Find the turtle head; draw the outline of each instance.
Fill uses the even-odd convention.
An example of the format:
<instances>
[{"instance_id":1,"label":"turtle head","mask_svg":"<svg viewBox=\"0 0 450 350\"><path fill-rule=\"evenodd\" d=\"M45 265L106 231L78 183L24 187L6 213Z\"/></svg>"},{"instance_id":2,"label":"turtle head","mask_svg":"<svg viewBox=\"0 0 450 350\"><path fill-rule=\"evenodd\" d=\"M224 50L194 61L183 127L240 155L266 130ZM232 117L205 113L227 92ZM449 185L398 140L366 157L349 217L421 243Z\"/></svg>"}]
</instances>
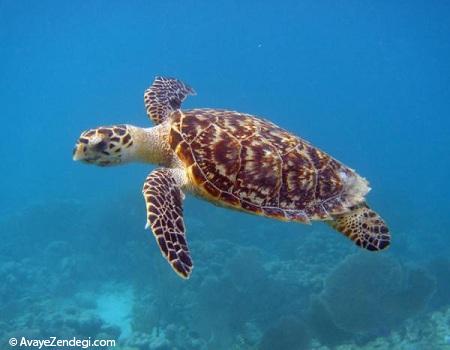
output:
<instances>
[{"instance_id":1,"label":"turtle head","mask_svg":"<svg viewBox=\"0 0 450 350\"><path fill-rule=\"evenodd\" d=\"M99 127L94 129L90 129L82 133L76 143L73 153L73 159L76 161L82 161L86 163L93 164L100 166L108 166L117 165L128 161L132 158L133 148L133 139L128 125L114 125L116 126Z\"/></svg>"}]
</instances>

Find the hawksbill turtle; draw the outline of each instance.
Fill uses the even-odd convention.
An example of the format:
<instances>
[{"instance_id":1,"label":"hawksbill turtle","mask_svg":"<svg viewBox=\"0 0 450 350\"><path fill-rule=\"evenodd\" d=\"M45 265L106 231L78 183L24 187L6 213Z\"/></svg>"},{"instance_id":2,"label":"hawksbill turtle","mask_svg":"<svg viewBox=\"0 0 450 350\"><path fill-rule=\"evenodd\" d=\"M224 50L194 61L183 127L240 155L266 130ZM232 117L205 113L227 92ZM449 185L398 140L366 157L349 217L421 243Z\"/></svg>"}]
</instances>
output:
<instances>
[{"instance_id":1,"label":"hawksbill turtle","mask_svg":"<svg viewBox=\"0 0 450 350\"><path fill-rule=\"evenodd\" d=\"M153 83L144 93L144 101L148 116L156 125L148 129L126 124L97 127L83 132L76 143L73 154L74 160L101 166L110 166L134 162L152 163L161 166L150 172L145 181L142 192L146 203L147 217L146 228L150 227L162 253L176 273L183 278L189 278L193 265L187 242L183 213L184 192L191 193L215 204L225 207L280 220L308 223L313 220L322 220L352 240L359 246L371 251L380 251L390 244L390 233L383 219L366 204L365 197L370 189L367 181L353 170L304 140L268 121L251 115L234 111L217 109L200 109L180 110L181 105L187 96L196 94L194 90L180 80L157 76Z\"/></svg>"}]
</instances>

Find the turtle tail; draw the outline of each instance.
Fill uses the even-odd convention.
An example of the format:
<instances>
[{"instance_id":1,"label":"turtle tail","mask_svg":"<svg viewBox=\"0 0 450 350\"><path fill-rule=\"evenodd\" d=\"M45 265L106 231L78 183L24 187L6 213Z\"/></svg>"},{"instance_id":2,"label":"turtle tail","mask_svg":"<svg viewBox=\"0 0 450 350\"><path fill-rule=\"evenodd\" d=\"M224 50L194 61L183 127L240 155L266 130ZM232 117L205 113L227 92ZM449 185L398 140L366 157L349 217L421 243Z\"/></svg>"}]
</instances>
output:
<instances>
[{"instance_id":1,"label":"turtle tail","mask_svg":"<svg viewBox=\"0 0 450 350\"><path fill-rule=\"evenodd\" d=\"M349 212L341 215L337 215L334 219L328 222L334 229L342 233L355 242L356 245L371 251L377 251L382 250L388 247L391 239L390 232L386 224L379 214L374 211L365 203L351 208Z\"/></svg>"}]
</instances>

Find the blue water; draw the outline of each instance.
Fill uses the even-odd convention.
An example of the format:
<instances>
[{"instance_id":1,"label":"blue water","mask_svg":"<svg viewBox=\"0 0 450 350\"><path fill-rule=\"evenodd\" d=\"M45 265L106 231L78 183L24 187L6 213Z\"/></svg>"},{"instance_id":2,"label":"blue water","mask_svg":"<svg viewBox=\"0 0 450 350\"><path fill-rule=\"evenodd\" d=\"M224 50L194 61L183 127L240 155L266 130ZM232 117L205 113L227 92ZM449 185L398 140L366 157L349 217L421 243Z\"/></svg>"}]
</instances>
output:
<instances>
[{"instance_id":1,"label":"blue water","mask_svg":"<svg viewBox=\"0 0 450 350\"><path fill-rule=\"evenodd\" d=\"M117 339L116 349L369 349L377 345L387 349L449 349L450 329L450 156L450 3L443 1L357 1L345 2L321 1L250 2L116 1L0 1L0 96L2 129L1 146L0 247L0 348L7 349L10 337L46 338ZM126 123L149 127L141 96L156 75L174 76L188 82L199 94L185 101L183 108L212 107L232 109L263 116L312 142L369 179L372 189L367 200L388 222L394 238L390 250L375 255L358 249L351 242L319 222L311 226L288 224L228 211L189 197L185 203L185 217L195 269L188 282L177 277L161 256L152 236L145 228L145 208L140 191L145 177L155 166L135 165L103 169L72 162L71 151L80 131L100 125Z\"/></svg>"}]
</instances>

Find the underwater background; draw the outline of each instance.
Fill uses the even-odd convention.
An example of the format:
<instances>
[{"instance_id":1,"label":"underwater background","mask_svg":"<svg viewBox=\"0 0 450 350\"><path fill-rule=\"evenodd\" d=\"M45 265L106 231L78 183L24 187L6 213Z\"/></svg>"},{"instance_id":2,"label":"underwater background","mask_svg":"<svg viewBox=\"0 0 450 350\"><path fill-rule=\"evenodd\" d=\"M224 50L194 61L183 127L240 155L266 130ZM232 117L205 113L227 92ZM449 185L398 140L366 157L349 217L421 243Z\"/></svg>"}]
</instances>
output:
<instances>
[{"instance_id":1,"label":"underwater background","mask_svg":"<svg viewBox=\"0 0 450 350\"><path fill-rule=\"evenodd\" d=\"M450 120L450 3L445 1L90 1L0 1L1 196L0 203L0 349L13 349L7 344L10 337L47 338L117 339L115 349L127 350L206 349L450 349ZM157 74L176 77L190 84L199 94L184 101L183 108L206 107L226 108L263 116L313 143L368 178L372 188L367 201L388 221L393 237L391 248L379 254L363 251L322 223L307 225L279 222L222 209L188 196L185 202L185 222L195 269L189 281L181 280L162 257L151 233L145 229L145 205L141 194L142 182L154 166L136 164L120 167L100 168L72 162L72 148L81 131L101 125L127 123L147 127L151 125L145 114L142 95Z\"/></svg>"}]
</instances>

